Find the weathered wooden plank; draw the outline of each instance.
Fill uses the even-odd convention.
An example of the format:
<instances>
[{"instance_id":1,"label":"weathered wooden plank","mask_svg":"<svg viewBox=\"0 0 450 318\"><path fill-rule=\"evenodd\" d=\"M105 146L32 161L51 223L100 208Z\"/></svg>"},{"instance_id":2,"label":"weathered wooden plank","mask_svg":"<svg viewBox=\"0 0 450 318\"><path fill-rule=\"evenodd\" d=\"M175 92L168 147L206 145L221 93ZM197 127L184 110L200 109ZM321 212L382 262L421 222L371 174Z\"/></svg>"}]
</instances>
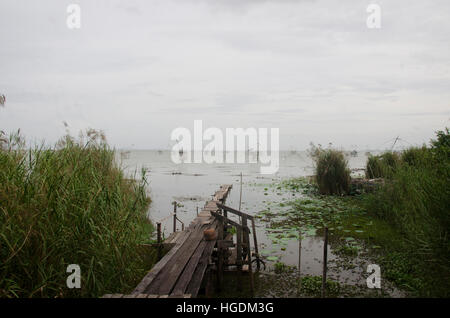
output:
<instances>
[{"instance_id":1,"label":"weathered wooden plank","mask_svg":"<svg viewBox=\"0 0 450 318\"><path fill-rule=\"evenodd\" d=\"M253 216L242 212L232 208L224 205L220 203L218 203L217 206L222 209L237 215L243 217L245 217L251 220L255 219L254 218Z\"/></svg>"},{"instance_id":2,"label":"weathered wooden plank","mask_svg":"<svg viewBox=\"0 0 450 318\"><path fill-rule=\"evenodd\" d=\"M169 235L169 237L163 242L166 243L175 243L179 238L183 232L179 231L177 232L175 232Z\"/></svg>"},{"instance_id":3,"label":"weathered wooden plank","mask_svg":"<svg viewBox=\"0 0 450 318\"><path fill-rule=\"evenodd\" d=\"M171 259L170 263L166 264L160 272L146 289L146 292L150 293L163 294L169 294L171 291L180 274L189 260L195 250L204 236L203 230L207 228L200 224L192 233L180 249L178 253Z\"/></svg>"},{"instance_id":4,"label":"weathered wooden plank","mask_svg":"<svg viewBox=\"0 0 450 318\"><path fill-rule=\"evenodd\" d=\"M194 219L186 230L181 232L177 232L169 237L166 242L175 243L171 250L163 257L143 279L131 294L136 296L141 294L148 295L168 295L172 290L181 296L184 295L183 289L187 289L191 288L194 292L188 293L189 297L197 295L198 291L215 244L215 241L208 241L199 246L203 239L203 230L209 228L217 226L216 220L211 215L211 211L214 212L219 210L217 203L223 203L233 185L221 185L219 191L216 191L212 201L208 201L205 206L196 219ZM192 283L194 276L198 282ZM188 273L192 276L190 282Z\"/></svg>"},{"instance_id":5,"label":"weathered wooden plank","mask_svg":"<svg viewBox=\"0 0 450 318\"><path fill-rule=\"evenodd\" d=\"M196 268L200 260L207 245L207 241L203 239L198 246L196 250L191 257L188 263L184 269L173 289L172 294L176 295L180 295L184 294ZM217 230L218 223L214 222L210 228Z\"/></svg>"},{"instance_id":6,"label":"weathered wooden plank","mask_svg":"<svg viewBox=\"0 0 450 318\"><path fill-rule=\"evenodd\" d=\"M101 297L103 298L112 298L112 294L106 294Z\"/></svg>"},{"instance_id":7,"label":"weathered wooden plank","mask_svg":"<svg viewBox=\"0 0 450 318\"><path fill-rule=\"evenodd\" d=\"M143 279L138 285L133 292L133 294L145 293L145 291L149 285L170 260L175 256L177 252L183 244L188 238L192 230L185 230L182 235L177 241L175 245L150 271Z\"/></svg>"},{"instance_id":8,"label":"weathered wooden plank","mask_svg":"<svg viewBox=\"0 0 450 318\"><path fill-rule=\"evenodd\" d=\"M191 294L192 297L196 297L200 288L206 269L209 263L210 258L215 245L215 241L208 241L201 258L198 263L197 267L187 288L186 291L187 294Z\"/></svg>"},{"instance_id":9,"label":"weathered wooden plank","mask_svg":"<svg viewBox=\"0 0 450 318\"><path fill-rule=\"evenodd\" d=\"M189 283L201 257L206 246L207 243L204 239L198 246L196 250L192 256L189 261L178 280L174 288L173 287L172 295L183 295Z\"/></svg>"},{"instance_id":10,"label":"weathered wooden plank","mask_svg":"<svg viewBox=\"0 0 450 318\"><path fill-rule=\"evenodd\" d=\"M239 227L237 227L236 230L237 231L236 236L236 252L237 250L236 258L236 262L238 273L238 277L236 281L237 283L237 288L239 291L242 290L242 283L241 279L242 269L242 229Z\"/></svg>"}]
</instances>

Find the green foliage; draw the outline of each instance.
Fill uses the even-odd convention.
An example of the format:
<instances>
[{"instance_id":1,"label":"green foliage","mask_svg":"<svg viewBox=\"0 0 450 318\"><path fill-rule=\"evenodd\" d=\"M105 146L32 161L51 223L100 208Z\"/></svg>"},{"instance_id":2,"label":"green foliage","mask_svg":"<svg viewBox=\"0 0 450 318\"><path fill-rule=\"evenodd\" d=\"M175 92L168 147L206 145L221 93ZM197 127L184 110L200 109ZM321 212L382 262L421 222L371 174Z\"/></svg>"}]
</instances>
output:
<instances>
[{"instance_id":1,"label":"green foliage","mask_svg":"<svg viewBox=\"0 0 450 318\"><path fill-rule=\"evenodd\" d=\"M289 266L279 261L274 264L274 272L278 274L288 271L291 269Z\"/></svg>"},{"instance_id":2,"label":"green foliage","mask_svg":"<svg viewBox=\"0 0 450 318\"><path fill-rule=\"evenodd\" d=\"M0 152L0 297L96 297L106 293L130 292L145 274L151 264L139 245L154 230L145 215L150 201L145 192L145 173L140 181L126 180L120 167L116 165L114 151L108 147L101 133L91 130L87 134L87 142L76 142L70 137L63 138L56 147L49 148L41 147L25 150L20 136L10 137ZM81 289L67 289L66 284L67 275L66 269L69 264L79 264L81 269Z\"/></svg>"},{"instance_id":3,"label":"green foliage","mask_svg":"<svg viewBox=\"0 0 450 318\"><path fill-rule=\"evenodd\" d=\"M300 287L301 294L312 297L321 297L322 289L322 276L306 276L301 278L301 289ZM326 297L334 297L338 296L341 290L341 285L337 282L332 281L330 280L326 280L325 289Z\"/></svg>"},{"instance_id":4,"label":"green foliage","mask_svg":"<svg viewBox=\"0 0 450 318\"><path fill-rule=\"evenodd\" d=\"M411 147L407 149L402 152L400 157L402 163L411 166L419 167L425 165L427 165L429 160L431 159L431 155L430 151L425 147L427 146L425 146L419 147Z\"/></svg>"},{"instance_id":5,"label":"green foliage","mask_svg":"<svg viewBox=\"0 0 450 318\"><path fill-rule=\"evenodd\" d=\"M398 153L389 151L382 154L383 155L375 156L370 155L367 162L366 167L366 177L370 179L379 178L391 178L394 173L399 165L400 161L400 157Z\"/></svg>"},{"instance_id":6,"label":"green foliage","mask_svg":"<svg viewBox=\"0 0 450 318\"><path fill-rule=\"evenodd\" d=\"M449 130L437 132L437 139L431 141L431 147L412 148L403 152L399 161L389 180L375 193L366 197L365 202L367 210L392 224L405 238L408 242L414 258L426 262L428 267L441 268L443 273L450 273L450 215L448 209L450 205L450 160L449 151L450 147Z\"/></svg>"},{"instance_id":7,"label":"green foliage","mask_svg":"<svg viewBox=\"0 0 450 318\"><path fill-rule=\"evenodd\" d=\"M318 189L321 194L332 195L334 194L341 195L348 193L350 186L350 170L348 167L348 162L342 151L331 149L322 149L318 148L313 157L316 167L316 180L318 185Z\"/></svg>"},{"instance_id":8,"label":"green foliage","mask_svg":"<svg viewBox=\"0 0 450 318\"><path fill-rule=\"evenodd\" d=\"M235 227L233 226L231 226L227 228L227 232L233 235L235 235L237 232Z\"/></svg>"}]
</instances>

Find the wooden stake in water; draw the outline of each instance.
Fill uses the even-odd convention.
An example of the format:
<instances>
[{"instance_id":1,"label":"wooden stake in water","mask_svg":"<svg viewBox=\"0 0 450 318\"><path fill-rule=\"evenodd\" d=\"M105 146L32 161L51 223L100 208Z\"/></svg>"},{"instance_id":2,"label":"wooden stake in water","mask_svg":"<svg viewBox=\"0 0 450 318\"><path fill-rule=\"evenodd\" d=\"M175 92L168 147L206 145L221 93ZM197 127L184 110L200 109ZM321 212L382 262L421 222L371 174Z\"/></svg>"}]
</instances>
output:
<instances>
[{"instance_id":1,"label":"wooden stake in water","mask_svg":"<svg viewBox=\"0 0 450 318\"><path fill-rule=\"evenodd\" d=\"M237 210L241 211L241 207L242 193L242 171L240 174L240 196L239 205L239 209Z\"/></svg>"},{"instance_id":2,"label":"wooden stake in water","mask_svg":"<svg viewBox=\"0 0 450 318\"><path fill-rule=\"evenodd\" d=\"M253 236L254 244L255 254L257 261L257 269L259 272L260 268L260 263L258 247L256 232L255 221L254 223L254 218L251 219L252 227Z\"/></svg>"},{"instance_id":3,"label":"wooden stake in water","mask_svg":"<svg viewBox=\"0 0 450 318\"><path fill-rule=\"evenodd\" d=\"M298 268L299 286L299 295L301 292L301 260L302 242L302 235L300 227L299 230L299 253L298 264Z\"/></svg>"},{"instance_id":4,"label":"wooden stake in water","mask_svg":"<svg viewBox=\"0 0 450 318\"><path fill-rule=\"evenodd\" d=\"M259 163L259 141L257 144L257 163Z\"/></svg>"},{"instance_id":5,"label":"wooden stake in water","mask_svg":"<svg viewBox=\"0 0 450 318\"><path fill-rule=\"evenodd\" d=\"M327 254L328 236L328 229L329 228L325 227L324 239L324 243L323 262L323 268L322 287L322 298L325 298L326 278L327 272Z\"/></svg>"},{"instance_id":6,"label":"wooden stake in water","mask_svg":"<svg viewBox=\"0 0 450 318\"><path fill-rule=\"evenodd\" d=\"M157 223L157 237L158 249L157 253L158 255L158 259L162 258L161 257L162 236L161 235L161 223Z\"/></svg>"},{"instance_id":7,"label":"wooden stake in water","mask_svg":"<svg viewBox=\"0 0 450 318\"><path fill-rule=\"evenodd\" d=\"M176 227L177 211L177 205L176 201L173 202L174 208L173 223L173 232L176 232Z\"/></svg>"},{"instance_id":8,"label":"wooden stake in water","mask_svg":"<svg viewBox=\"0 0 450 318\"><path fill-rule=\"evenodd\" d=\"M161 230L161 223L157 223L157 242L158 244L162 243Z\"/></svg>"}]
</instances>

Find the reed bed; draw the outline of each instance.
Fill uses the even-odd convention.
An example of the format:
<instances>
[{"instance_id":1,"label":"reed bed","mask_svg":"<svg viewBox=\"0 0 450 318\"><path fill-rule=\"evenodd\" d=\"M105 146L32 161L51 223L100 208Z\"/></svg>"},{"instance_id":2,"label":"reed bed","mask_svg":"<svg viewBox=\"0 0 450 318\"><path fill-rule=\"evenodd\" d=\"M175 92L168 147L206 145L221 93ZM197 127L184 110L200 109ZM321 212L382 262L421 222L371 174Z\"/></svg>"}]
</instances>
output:
<instances>
[{"instance_id":1,"label":"reed bed","mask_svg":"<svg viewBox=\"0 0 450 318\"><path fill-rule=\"evenodd\" d=\"M146 215L150 202L145 189L147 182L144 171L140 180L127 179L122 169L115 161L115 152L106 143L103 134L90 130L78 140L68 136L52 147L38 146L26 150L24 140L18 135L8 136L1 145L0 154L0 297L97 297L107 293L129 293L151 267L153 259L144 253L140 244L149 240L153 227ZM81 269L81 289L69 289L66 285L66 280L69 275L66 271L68 264L78 264Z\"/></svg>"},{"instance_id":2,"label":"reed bed","mask_svg":"<svg viewBox=\"0 0 450 318\"><path fill-rule=\"evenodd\" d=\"M446 130L437 132L436 139L431 140L430 146L412 147L396 155L396 165L390 165L390 169L384 168L387 172L385 185L373 194L368 194L364 199L367 210L390 223L405 238L405 249L408 249L408 264L419 264L422 273L414 275L422 275L421 285L413 286L409 284L404 286L409 288L419 290L421 296L443 296L448 297L450 292L450 215L449 211L450 203L450 135L447 127ZM408 269L400 272L404 275L412 271L413 265ZM398 278L399 269L395 269L393 277Z\"/></svg>"}]
</instances>

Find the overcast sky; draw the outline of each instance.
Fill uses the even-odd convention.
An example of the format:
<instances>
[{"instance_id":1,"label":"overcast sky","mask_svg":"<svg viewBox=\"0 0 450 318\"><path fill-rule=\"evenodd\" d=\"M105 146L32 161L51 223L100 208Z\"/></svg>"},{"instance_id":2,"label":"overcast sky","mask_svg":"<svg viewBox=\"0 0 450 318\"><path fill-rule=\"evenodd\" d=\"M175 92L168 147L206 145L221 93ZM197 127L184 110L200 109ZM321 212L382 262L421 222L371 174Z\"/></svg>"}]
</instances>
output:
<instances>
[{"instance_id":1,"label":"overcast sky","mask_svg":"<svg viewBox=\"0 0 450 318\"><path fill-rule=\"evenodd\" d=\"M68 122L71 133L90 127L104 130L110 143L119 148L170 148L170 132L179 126L193 129L194 119L202 119L204 127L279 127L281 149L306 149L310 141L354 149L381 148L389 146L396 136L412 144L426 143L436 130L449 126L450 110L450 0L363 1L359 0L208 0L46 1L0 0L0 94L6 94L6 107L0 109L0 128L8 132L20 128L29 140L54 142L66 132L62 121ZM81 28L72 30L66 26L67 6L73 2L81 5ZM381 7L381 29L367 29L368 3L378 3Z\"/></svg>"}]
</instances>

